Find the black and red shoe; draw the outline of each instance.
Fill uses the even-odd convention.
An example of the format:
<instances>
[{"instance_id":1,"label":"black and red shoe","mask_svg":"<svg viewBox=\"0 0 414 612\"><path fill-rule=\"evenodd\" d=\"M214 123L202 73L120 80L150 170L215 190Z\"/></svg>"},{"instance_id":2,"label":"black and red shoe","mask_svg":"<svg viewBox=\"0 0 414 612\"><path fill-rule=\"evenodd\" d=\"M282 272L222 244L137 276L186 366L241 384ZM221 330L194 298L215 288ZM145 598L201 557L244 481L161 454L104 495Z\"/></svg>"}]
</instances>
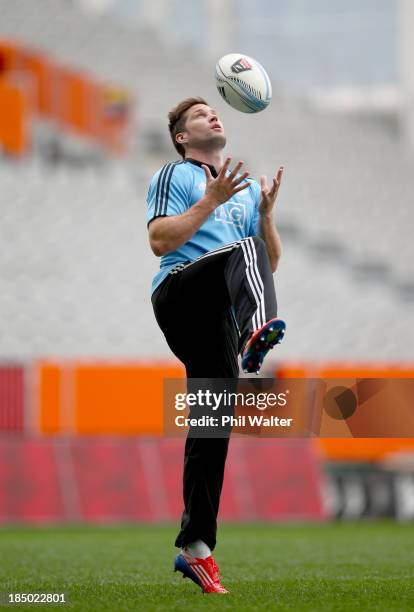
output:
<instances>
[{"instance_id":1,"label":"black and red shoe","mask_svg":"<svg viewBox=\"0 0 414 612\"><path fill-rule=\"evenodd\" d=\"M286 325L283 320L275 318L270 320L252 335L243 351L242 358L242 368L245 373L258 373L262 365L264 359L269 350L282 341L285 333Z\"/></svg>"}]
</instances>

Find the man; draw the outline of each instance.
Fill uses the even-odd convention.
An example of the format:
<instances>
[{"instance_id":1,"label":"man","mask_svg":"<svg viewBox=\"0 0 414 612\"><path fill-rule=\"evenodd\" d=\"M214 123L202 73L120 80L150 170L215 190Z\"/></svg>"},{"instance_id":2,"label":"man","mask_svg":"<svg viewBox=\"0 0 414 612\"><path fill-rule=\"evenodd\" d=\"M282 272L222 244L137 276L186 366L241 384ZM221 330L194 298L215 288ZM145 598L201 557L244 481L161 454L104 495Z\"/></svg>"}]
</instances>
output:
<instances>
[{"instance_id":1,"label":"man","mask_svg":"<svg viewBox=\"0 0 414 612\"><path fill-rule=\"evenodd\" d=\"M154 254L161 257L160 270L153 279L152 302L156 318L172 351L185 365L189 384L195 379L234 379L238 378L238 354L242 353L242 366L245 372L258 372L268 350L283 339L285 323L277 318L277 306L272 274L276 269L281 253L281 245L272 215L283 172L282 166L269 187L265 176L260 177L260 186L249 178L241 160L230 170L231 158L222 159L226 142L224 128L215 110L202 98L187 98L169 112L169 130L174 145L182 160L166 164L152 179L147 196L149 239ZM228 435L212 439L189 434L186 441L184 468L184 509L180 531L174 544L182 549L175 561L175 570L190 578L206 592L227 593L226 589L221 585L217 566L211 554L216 544L217 517L229 439Z\"/></svg>"}]
</instances>

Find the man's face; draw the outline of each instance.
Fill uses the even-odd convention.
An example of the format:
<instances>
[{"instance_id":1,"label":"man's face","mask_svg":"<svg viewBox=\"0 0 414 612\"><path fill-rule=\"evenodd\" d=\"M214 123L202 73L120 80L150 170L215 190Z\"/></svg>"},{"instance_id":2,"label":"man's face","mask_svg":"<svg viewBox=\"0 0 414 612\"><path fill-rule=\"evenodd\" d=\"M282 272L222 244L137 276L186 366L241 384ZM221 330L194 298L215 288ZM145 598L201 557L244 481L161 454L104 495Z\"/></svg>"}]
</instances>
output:
<instances>
[{"instance_id":1,"label":"man's face","mask_svg":"<svg viewBox=\"0 0 414 612\"><path fill-rule=\"evenodd\" d=\"M196 104L189 109L186 113L185 125L183 131L177 134L177 140L187 148L194 148L209 151L225 148L226 140L223 125L219 119L215 110L204 104Z\"/></svg>"}]
</instances>

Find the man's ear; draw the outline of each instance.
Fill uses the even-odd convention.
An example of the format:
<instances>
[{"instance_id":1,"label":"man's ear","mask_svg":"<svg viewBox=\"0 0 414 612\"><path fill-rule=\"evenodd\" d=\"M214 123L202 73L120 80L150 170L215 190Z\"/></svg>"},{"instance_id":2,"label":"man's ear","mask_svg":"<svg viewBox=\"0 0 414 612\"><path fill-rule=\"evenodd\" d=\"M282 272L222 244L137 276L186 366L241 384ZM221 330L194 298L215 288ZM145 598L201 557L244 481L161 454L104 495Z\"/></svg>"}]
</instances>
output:
<instances>
[{"instance_id":1,"label":"man's ear","mask_svg":"<svg viewBox=\"0 0 414 612\"><path fill-rule=\"evenodd\" d=\"M178 132L176 136L176 142L179 144L183 144L187 143L187 137L185 134L185 132Z\"/></svg>"}]
</instances>

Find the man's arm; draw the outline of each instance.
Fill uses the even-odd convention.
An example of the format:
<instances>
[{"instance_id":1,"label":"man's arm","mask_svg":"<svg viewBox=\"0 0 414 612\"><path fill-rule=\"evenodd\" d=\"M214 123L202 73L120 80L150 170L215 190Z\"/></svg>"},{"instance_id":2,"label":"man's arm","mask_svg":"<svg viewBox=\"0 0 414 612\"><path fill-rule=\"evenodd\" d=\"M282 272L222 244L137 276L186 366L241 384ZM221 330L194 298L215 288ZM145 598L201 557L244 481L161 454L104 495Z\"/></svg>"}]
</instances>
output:
<instances>
[{"instance_id":1,"label":"man's arm","mask_svg":"<svg viewBox=\"0 0 414 612\"><path fill-rule=\"evenodd\" d=\"M152 221L149 227L149 237L151 248L156 256L161 256L174 250L189 240L219 204L210 196L206 195L184 213L179 215L169 216L157 218Z\"/></svg>"},{"instance_id":2,"label":"man's arm","mask_svg":"<svg viewBox=\"0 0 414 612\"><path fill-rule=\"evenodd\" d=\"M260 215L259 230L260 237L264 240L266 247L271 267L273 274L276 270L282 253L282 244L275 223L271 214L269 215Z\"/></svg>"},{"instance_id":3,"label":"man's arm","mask_svg":"<svg viewBox=\"0 0 414 612\"><path fill-rule=\"evenodd\" d=\"M152 250L156 256L161 256L176 249L190 239L214 210L220 205L230 199L233 195L249 186L248 182L241 184L249 175L247 171L237 178L236 177L244 162L238 162L231 173L227 177L226 172L232 158L227 158L217 177L213 178L208 167L203 165L206 176L206 191L203 197L184 213L179 215L157 218L149 224L149 239Z\"/></svg>"},{"instance_id":4,"label":"man's arm","mask_svg":"<svg viewBox=\"0 0 414 612\"><path fill-rule=\"evenodd\" d=\"M261 193L261 200L259 206L259 213L260 217L259 226L259 233L265 243L268 254L271 267L273 273L276 271L282 250L281 242L273 217L273 211L275 204L283 173L284 167L280 166L277 174L273 179L272 187L269 189L265 175L260 177Z\"/></svg>"}]
</instances>

